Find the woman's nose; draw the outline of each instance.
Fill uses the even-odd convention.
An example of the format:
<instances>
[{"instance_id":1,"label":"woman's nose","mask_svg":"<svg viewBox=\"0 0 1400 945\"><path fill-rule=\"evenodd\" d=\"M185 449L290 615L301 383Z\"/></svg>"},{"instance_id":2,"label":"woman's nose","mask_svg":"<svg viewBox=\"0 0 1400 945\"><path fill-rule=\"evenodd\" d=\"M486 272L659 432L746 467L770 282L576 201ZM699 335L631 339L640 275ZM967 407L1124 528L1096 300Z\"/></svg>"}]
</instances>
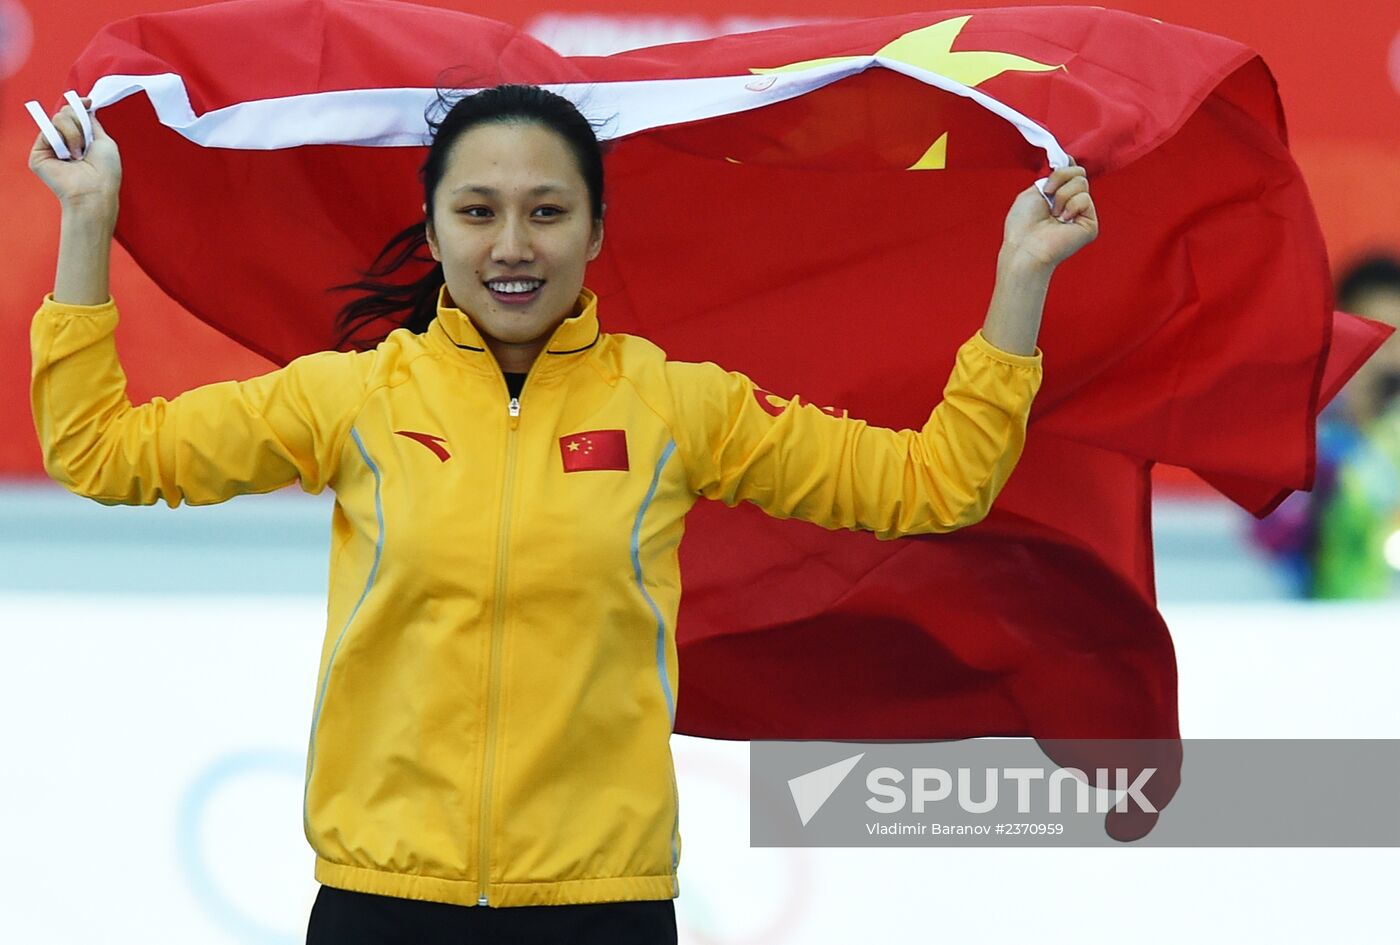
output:
<instances>
[{"instance_id":1,"label":"woman's nose","mask_svg":"<svg viewBox=\"0 0 1400 945\"><path fill-rule=\"evenodd\" d=\"M493 250L493 258L495 262L506 264L533 261L533 252L528 228L524 221L507 219L500 228Z\"/></svg>"}]
</instances>

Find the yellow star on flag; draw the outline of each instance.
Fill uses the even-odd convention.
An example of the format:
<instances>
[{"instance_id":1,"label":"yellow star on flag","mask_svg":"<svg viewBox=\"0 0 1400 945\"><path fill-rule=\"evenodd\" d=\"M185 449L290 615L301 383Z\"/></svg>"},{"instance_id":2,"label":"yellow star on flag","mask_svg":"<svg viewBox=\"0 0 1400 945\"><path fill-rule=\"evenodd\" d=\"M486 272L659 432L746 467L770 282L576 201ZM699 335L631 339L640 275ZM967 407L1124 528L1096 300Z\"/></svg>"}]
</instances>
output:
<instances>
[{"instance_id":1,"label":"yellow star on flag","mask_svg":"<svg viewBox=\"0 0 1400 945\"><path fill-rule=\"evenodd\" d=\"M992 50L952 51L951 47L972 15L966 15L942 21L901 35L876 51L874 55L923 69L973 88L987 80L1008 71L1045 72L1066 68L1061 64L1042 63L1013 54ZM946 167L948 135L945 131L908 170L942 169ZM830 64L864 58L859 56L840 56L803 61L770 68L752 68L751 73L762 74L799 71Z\"/></svg>"}]
</instances>

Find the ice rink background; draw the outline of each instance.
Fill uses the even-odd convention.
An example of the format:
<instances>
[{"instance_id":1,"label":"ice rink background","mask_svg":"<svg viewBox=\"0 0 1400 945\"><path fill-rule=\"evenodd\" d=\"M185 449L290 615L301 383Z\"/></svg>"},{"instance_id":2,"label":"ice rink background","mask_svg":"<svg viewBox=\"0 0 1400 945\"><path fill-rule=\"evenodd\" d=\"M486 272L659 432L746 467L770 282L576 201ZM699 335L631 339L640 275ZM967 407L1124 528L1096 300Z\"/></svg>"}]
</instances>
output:
<instances>
[{"instance_id":1,"label":"ice rink background","mask_svg":"<svg viewBox=\"0 0 1400 945\"><path fill-rule=\"evenodd\" d=\"M0 791L8 853L0 862L0 942L293 943L301 941L316 885L301 822L302 775L324 616L330 498L284 492L201 509L107 508L39 483L0 489L0 713L7 739ZM1394 890L1400 851L1329 849L893 850L755 850L748 847L747 744L675 737L684 842L677 907L682 943L835 943L906 940L1079 942L1087 936L1146 942L1396 941ZM1400 738L1400 603L1331 605L1284 601L1282 583L1241 540L1244 517L1227 504L1161 501L1154 510L1161 603L1177 643L1184 737Z\"/></svg>"}]
</instances>

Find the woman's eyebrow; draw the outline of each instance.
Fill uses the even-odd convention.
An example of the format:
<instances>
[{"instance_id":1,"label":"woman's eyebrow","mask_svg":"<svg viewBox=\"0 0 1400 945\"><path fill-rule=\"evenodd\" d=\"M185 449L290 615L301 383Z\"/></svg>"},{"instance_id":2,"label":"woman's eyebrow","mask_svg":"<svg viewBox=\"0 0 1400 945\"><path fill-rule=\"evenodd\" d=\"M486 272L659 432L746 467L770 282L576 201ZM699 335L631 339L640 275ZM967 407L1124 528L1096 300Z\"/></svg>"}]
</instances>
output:
<instances>
[{"instance_id":1,"label":"woman's eyebrow","mask_svg":"<svg viewBox=\"0 0 1400 945\"><path fill-rule=\"evenodd\" d=\"M451 190L452 194L471 192L494 197L499 196L500 191L495 188L483 185L465 184ZM545 183L531 188L527 193L531 196L537 196L553 192L564 192L567 188L561 183Z\"/></svg>"}]
</instances>

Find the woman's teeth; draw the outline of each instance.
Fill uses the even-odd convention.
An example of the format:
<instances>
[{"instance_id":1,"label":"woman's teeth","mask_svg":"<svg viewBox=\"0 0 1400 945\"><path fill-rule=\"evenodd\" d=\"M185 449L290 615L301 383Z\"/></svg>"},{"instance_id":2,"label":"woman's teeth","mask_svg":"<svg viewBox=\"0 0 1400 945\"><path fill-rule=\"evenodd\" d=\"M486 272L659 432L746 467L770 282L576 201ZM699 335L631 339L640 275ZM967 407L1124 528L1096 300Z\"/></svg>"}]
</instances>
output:
<instances>
[{"instance_id":1,"label":"woman's teeth","mask_svg":"<svg viewBox=\"0 0 1400 945\"><path fill-rule=\"evenodd\" d=\"M509 294L518 293L527 293L539 288L543 283L539 280L526 281L502 282L487 283L489 287L495 291Z\"/></svg>"}]
</instances>

